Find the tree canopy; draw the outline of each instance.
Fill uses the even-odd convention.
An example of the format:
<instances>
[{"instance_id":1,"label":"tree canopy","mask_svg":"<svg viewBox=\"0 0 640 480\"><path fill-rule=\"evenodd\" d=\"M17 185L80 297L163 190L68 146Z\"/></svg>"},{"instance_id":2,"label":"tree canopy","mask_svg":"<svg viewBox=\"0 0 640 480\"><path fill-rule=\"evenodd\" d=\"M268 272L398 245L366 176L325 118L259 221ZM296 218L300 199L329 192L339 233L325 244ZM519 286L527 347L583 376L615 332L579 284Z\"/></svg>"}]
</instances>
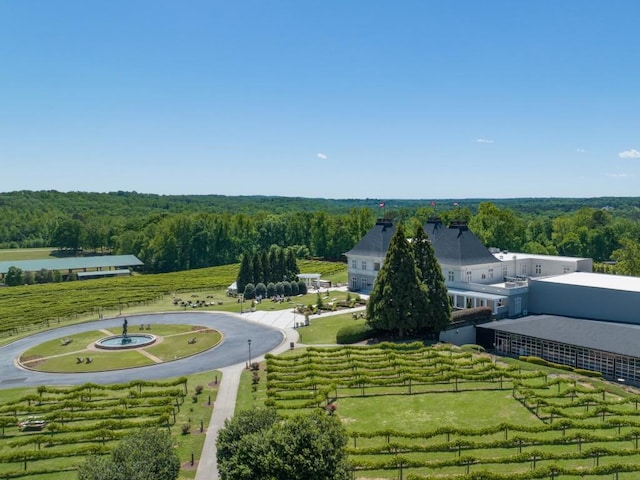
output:
<instances>
[{"instance_id":1,"label":"tree canopy","mask_svg":"<svg viewBox=\"0 0 640 480\"><path fill-rule=\"evenodd\" d=\"M77 480L177 480L180 470L180 462L175 450L171 436L166 430L152 429L143 429L126 437L118 443L111 455L102 457L90 456L79 466Z\"/></svg>"},{"instance_id":2,"label":"tree canopy","mask_svg":"<svg viewBox=\"0 0 640 480\"><path fill-rule=\"evenodd\" d=\"M335 417L319 411L308 413L298 413L286 418L279 416L274 409L244 410L225 422L225 426L220 430L217 441L217 455L219 475L222 480L348 480L349 470L346 451L347 436L339 420Z\"/></svg>"}]
</instances>

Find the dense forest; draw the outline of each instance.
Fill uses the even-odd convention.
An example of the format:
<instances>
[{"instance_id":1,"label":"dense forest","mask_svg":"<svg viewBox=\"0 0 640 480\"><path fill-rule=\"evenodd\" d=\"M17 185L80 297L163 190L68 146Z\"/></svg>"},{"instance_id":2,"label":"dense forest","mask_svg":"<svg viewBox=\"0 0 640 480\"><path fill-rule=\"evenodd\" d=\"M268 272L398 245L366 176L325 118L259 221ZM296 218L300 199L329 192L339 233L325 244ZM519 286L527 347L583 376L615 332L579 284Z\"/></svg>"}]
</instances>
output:
<instances>
[{"instance_id":1,"label":"dense forest","mask_svg":"<svg viewBox=\"0 0 640 480\"><path fill-rule=\"evenodd\" d=\"M597 268L624 274L640 274L640 198L616 197L576 199L549 198L410 200L380 199L320 199L279 197L202 195L170 196L124 192L103 193L40 191L0 192L0 248L57 247L62 254L95 253L136 254L149 272L167 272L239 262L242 253L268 249L271 245L294 247L298 256L339 260L382 215L408 224L409 229L433 215L439 215L444 221L465 220L486 246L515 251L590 257L599 262L617 262L616 266L602 265Z\"/></svg>"}]
</instances>

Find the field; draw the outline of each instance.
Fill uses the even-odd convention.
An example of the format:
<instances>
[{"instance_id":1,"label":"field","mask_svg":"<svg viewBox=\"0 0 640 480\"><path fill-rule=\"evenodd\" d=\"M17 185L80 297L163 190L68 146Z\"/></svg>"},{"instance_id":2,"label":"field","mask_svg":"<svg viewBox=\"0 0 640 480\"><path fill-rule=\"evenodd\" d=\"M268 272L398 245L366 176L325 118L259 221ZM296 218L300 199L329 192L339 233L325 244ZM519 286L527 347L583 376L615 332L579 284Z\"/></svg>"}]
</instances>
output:
<instances>
[{"instance_id":1,"label":"field","mask_svg":"<svg viewBox=\"0 0 640 480\"><path fill-rule=\"evenodd\" d=\"M208 305L206 309L239 312L240 305L236 305L236 299L226 297L225 290L235 279L240 265L228 265L173 273L89 280L85 281L23 286L0 289L0 318L4 319L0 327L0 344L5 343L14 337L35 333L36 331L75 322L95 320L100 316L115 315L124 311L130 312L157 311L165 307L169 310L188 309L172 302L176 297L187 301L199 298L211 303L215 299L215 305ZM346 265L341 263L313 261L298 261L299 268L304 273L319 273L325 278L346 279ZM313 302L314 295L300 301ZM244 308L250 308L250 303L244 302ZM267 304L263 302L265 308L270 308Z\"/></svg>"},{"instance_id":2,"label":"field","mask_svg":"<svg viewBox=\"0 0 640 480\"><path fill-rule=\"evenodd\" d=\"M450 346L426 347L419 343L395 345L382 343L376 346L323 348L315 347L293 351L277 357L269 355L255 388L247 377L243 379L237 408L272 405L285 414L296 410L322 408L342 418L348 432L350 456L356 479L404 478L418 480L453 479L499 480L547 478L578 479L615 478L628 480L638 477L640 470L640 410L640 396L620 388L608 388L606 383L595 379L558 374L543 367L536 369L527 364L502 362L488 355Z\"/></svg>"}]
</instances>

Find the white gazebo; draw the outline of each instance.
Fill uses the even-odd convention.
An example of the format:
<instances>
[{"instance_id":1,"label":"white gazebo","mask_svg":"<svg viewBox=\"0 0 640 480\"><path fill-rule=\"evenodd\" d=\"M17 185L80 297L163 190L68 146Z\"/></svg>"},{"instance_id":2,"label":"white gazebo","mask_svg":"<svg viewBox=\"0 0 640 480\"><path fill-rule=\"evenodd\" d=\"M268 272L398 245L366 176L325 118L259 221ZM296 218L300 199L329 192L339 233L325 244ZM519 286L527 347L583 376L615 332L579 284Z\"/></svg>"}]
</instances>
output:
<instances>
[{"instance_id":1,"label":"white gazebo","mask_svg":"<svg viewBox=\"0 0 640 480\"><path fill-rule=\"evenodd\" d=\"M308 287L312 286L316 287L319 286L320 278L321 278L321 274L315 273L312 273L308 274L297 274L297 278L302 281L304 281L307 286Z\"/></svg>"}]
</instances>

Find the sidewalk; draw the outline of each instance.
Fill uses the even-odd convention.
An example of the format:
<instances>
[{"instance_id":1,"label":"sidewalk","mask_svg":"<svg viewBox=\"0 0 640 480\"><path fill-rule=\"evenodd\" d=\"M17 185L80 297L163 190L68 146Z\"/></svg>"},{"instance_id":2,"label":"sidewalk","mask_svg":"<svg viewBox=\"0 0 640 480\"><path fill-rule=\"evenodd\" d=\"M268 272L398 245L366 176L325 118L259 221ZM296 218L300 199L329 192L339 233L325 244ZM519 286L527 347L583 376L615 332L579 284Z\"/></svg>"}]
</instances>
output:
<instances>
[{"instance_id":1,"label":"sidewalk","mask_svg":"<svg viewBox=\"0 0 640 480\"><path fill-rule=\"evenodd\" d=\"M207 431L205 441L196 473L195 480L214 480L219 478L217 467L217 451L216 442L219 430L224 427L225 421L233 417L241 375L245 367L244 363L221 368L222 376L209 425ZM291 342L297 342L299 338L297 331L292 328L288 328L283 331L283 342L271 352L276 354L288 350ZM269 319L268 315L260 318L265 322L272 322L277 323L278 316L273 315L273 319ZM265 356L259 356L254 361L261 362ZM266 312L270 313L280 313L278 312Z\"/></svg>"},{"instance_id":2,"label":"sidewalk","mask_svg":"<svg viewBox=\"0 0 640 480\"><path fill-rule=\"evenodd\" d=\"M224 427L225 421L233 417L241 375L246 364L237 364L221 369L222 377L207 431L206 437L196 475L195 480L215 480L219 478L217 467L217 454L216 441L219 430ZM304 323L304 315L295 313L293 307L282 310L246 312L241 314L242 318L281 329L283 333L283 342L270 353L278 354L290 349L290 343L298 343L299 339L298 331L294 327L295 323ZM326 312L321 315L312 315L309 319L324 318L330 316L363 311L366 307L355 307L357 308L331 312ZM261 362L265 356L259 356L254 361Z\"/></svg>"}]
</instances>

